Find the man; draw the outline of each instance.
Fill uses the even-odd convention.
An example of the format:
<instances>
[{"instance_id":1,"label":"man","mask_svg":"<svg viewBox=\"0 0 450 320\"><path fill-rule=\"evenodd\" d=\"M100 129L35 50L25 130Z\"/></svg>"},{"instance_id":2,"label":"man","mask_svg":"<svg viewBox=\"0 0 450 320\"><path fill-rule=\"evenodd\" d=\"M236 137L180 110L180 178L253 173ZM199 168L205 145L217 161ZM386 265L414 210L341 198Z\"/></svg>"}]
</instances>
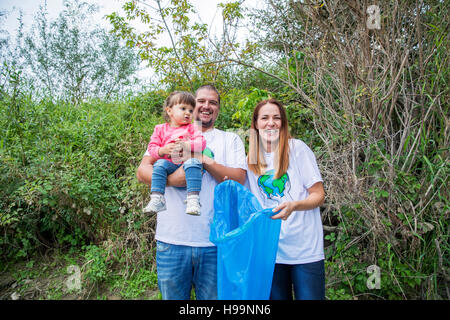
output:
<instances>
[{"instance_id":1,"label":"man","mask_svg":"<svg viewBox=\"0 0 450 320\"><path fill-rule=\"evenodd\" d=\"M192 286L194 287L197 300L210 299L217 299L217 248L209 240L210 225L214 214L213 202L215 186L226 179L232 179L244 185L246 179L245 162L245 150L241 139L235 134L214 128L214 124L220 110L220 96L216 88L211 85L203 85L195 93L196 105L194 112L194 119L201 122L203 135L207 143L203 158L203 166L206 171L202 178L202 186L200 194L201 216L193 216L185 214L185 207L186 189L176 188L185 186L184 171L181 167L168 177L167 187L165 192L167 210L157 213L157 226L156 230L157 250L156 258L157 262L158 285L164 300L178 300L189 299ZM139 181L151 185L152 168L153 158L146 152L137 171L137 177Z\"/></svg>"}]
</instances>

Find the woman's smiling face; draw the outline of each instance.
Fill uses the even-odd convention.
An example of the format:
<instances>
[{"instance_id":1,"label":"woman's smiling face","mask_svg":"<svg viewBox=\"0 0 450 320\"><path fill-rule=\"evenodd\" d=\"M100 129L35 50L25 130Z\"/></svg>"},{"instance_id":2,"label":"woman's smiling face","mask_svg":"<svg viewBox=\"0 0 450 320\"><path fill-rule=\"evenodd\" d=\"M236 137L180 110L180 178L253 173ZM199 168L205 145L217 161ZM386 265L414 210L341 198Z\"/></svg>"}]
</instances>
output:
<instances>
[{"instance_id":1,"label":"woman's smiling face","mask_svg":"<svg viewBox=\"0 0 450 320\"><path fill-rule=\"evenodd\" d=\"M281 115L279 109L277 105L271 103L267 103L259 109L256 124L256 128L258 131L261 138L264 142L268 142L272 143L278 141L279 137L279 133L282 125Z\"/></svg>"}]
</instances>

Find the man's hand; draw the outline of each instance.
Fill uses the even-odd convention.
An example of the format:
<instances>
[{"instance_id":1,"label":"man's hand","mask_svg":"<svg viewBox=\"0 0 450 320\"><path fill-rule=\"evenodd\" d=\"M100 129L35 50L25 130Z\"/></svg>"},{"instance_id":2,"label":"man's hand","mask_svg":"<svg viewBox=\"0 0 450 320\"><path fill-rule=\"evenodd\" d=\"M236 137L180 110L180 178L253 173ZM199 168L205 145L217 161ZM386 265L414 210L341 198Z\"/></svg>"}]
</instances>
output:
<instances>
[{"instance_id":1,"label":"man's hand","mask_svg":"<svg viewBox=\"0 0 450 320\"><path fill-rule=\"evenodd\" d=\"M205 155L202 155L202 163L205 167L206 170L207 168L207 167L215 164L216 163L215 160Z\"/></svg>"}]
</instances>

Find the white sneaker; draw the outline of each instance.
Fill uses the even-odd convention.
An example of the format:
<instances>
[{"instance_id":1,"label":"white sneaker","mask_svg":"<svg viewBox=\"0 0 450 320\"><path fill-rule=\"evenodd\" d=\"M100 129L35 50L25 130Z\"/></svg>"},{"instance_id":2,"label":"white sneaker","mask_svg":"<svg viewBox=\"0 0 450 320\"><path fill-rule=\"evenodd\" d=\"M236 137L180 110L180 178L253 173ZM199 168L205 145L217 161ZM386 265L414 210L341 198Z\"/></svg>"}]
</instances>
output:
<instances>
[{"instance_id":1,"label":"white sneaker","mask_svg":"<svg viewBox=\"0 0 450 320\"><path fill-rule=\"evenodd\" d=\"M199 216L200 214L200 202L199 195L188 195L187 197L186 204L187 202L186 209L186 214L195 215Z\"/></svg>"},{"instance_id":2,"label":"white sneaker","mask_svg":"<svg viewBox=\"0 0 450 320\"><path fill-rule=\"evenodd\" d=\"M150 202L147 205L143 210L144 213L150 213L154 214L158 212L166 210L166 204L165 199L163 195L157 194L153 195L152 193Z\"/></svg>"}]
</instances>

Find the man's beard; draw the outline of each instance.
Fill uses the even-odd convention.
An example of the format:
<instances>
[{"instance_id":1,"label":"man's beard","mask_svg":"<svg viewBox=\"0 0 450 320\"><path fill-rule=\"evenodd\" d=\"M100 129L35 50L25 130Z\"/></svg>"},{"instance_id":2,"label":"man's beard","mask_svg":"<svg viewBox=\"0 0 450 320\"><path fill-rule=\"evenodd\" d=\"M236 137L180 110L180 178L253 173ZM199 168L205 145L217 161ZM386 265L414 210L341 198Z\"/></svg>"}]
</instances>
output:
<instances>
[{"instance_id":1,"label":"man's beard","mask_svg":"<svg viewBox=\"0 0 450 320\"><path fill-rule=\"evenodd\" d=\"M196 121L200 122L203 128L208 129L206 128L211 128L214 124L214 123L213 119L208 120L210 121L205 122L201 122L201 121L198 116L196 120Z\"/></svg>"}]
</instances>

